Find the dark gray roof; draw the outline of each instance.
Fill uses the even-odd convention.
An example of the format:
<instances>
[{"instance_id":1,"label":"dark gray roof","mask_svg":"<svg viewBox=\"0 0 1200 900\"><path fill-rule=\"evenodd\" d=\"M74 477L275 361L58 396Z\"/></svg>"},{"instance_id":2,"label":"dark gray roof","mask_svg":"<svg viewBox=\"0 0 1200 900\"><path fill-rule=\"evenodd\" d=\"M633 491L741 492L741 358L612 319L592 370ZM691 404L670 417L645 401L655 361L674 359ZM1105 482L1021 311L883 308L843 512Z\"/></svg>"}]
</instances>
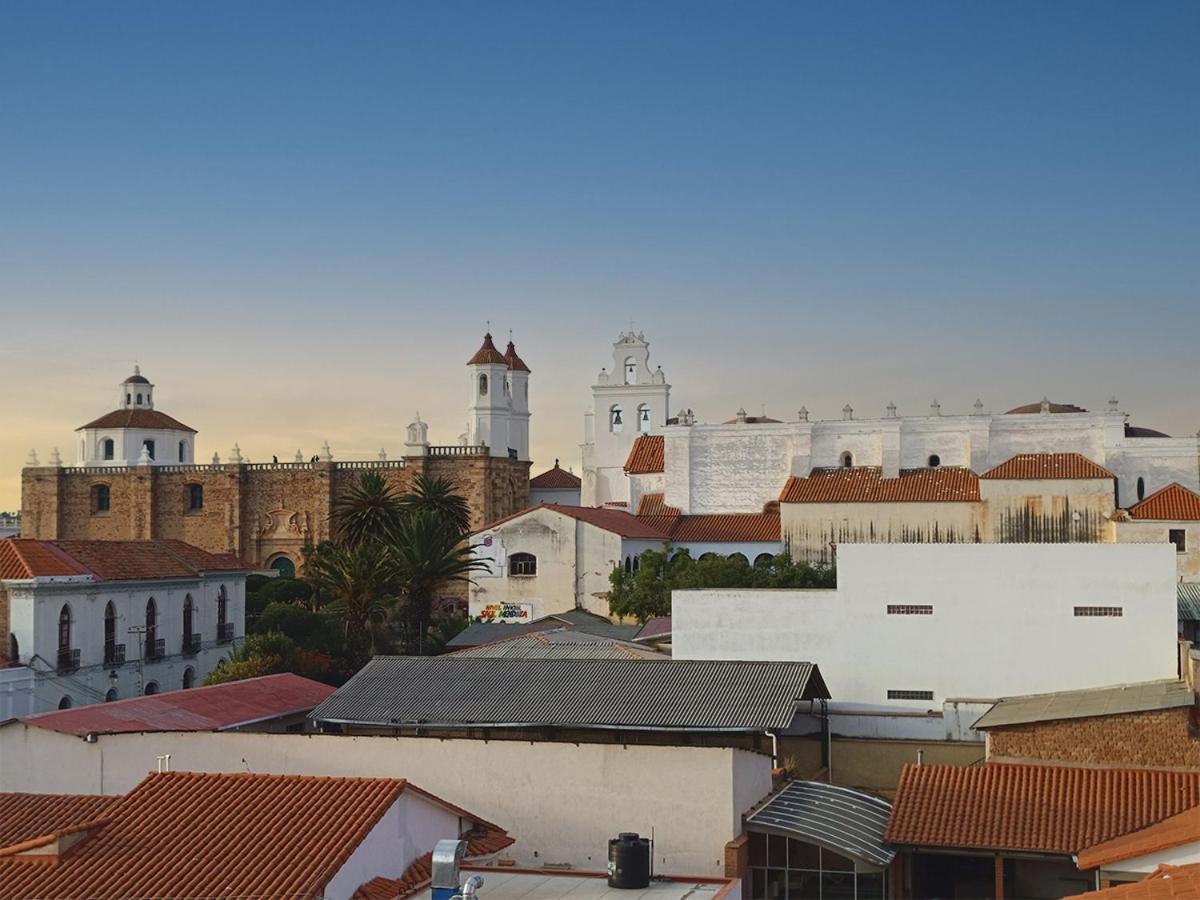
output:
<instances>
[{"instance_id":1,"label":"dark gray roof","mask_svg":"<svg viewBox=\"0 0 1200 900\"><path fill-rule=\"evenodd\" d=\"M747 818L747 828L785 834L806 842L816 844L874 867L887 867L896 853L884 844L884 831L892 809L891 804L879 798L844 787L815 782L796 781L790 783Z\"/></svg>"},{"instance_id":2,"label":"dark gray roof","mask_svg":"<svg viewBox=\"0 0 1200 900\"><path fill-rule=\"evenodd\" d=\"M547 658L570 659L623 659L662 660L670 657L646 646L580 631L559 628L516 636L454 652L456 658Z\"/></svg>"},{"instance_id":3,"label":"dark gray roof","mask_svg":"<svg viewBox=\"0 0 1200 900\"><path fill-rule=\"evenodd\" d=\"M817 666L803 662L681 661L574 659L480 659L450 655L432 658L383 656L375 658L311 713L310 719L332 723L452 727L483 725L516 727L533 725L612 729L761 731L784 728L793 722L797 701L829 697Z\"/></svg>"},{"instance_id":4,"label":"dark gray roof","mask_svg":"<svg viewBox=\"0 0 1200 900\"><path fill-rule=\"evenodd\" d=\"M1195 696L1183 682L1175 680L1157 680L1148 682L1115 685L1088 689L1003 698L991 707L973 726L977 730L1021 724L1068 719L1096 717L1190 706L1195 702Z\"/></svg>"},{"instance_id":5,"label":"dark gray roof","mask_svg":"<svg viewBox=\"0 0 1200 900\"><path fill-rule=\"evenodd\" d=\"M614 623L603 617L583 610L571 610L539 618L531 622L522 624L484 623L473 623L449 641L446 646L452 650L478 646L518 635L565 627L591 634L601 635L619 640L631 640L640 629L640 625Z\"/></svg>"},{"instance_id":6,"label":"dark gray roof","mask_svg":"<svg viewBox=\"0 0 1200 900\"><path fill-rule=\"evenodd\" d=\"M1180 582L1177 586L1178 619L1182 621L1200 621L1200 583L1192 583Z\"/></svg>"}]
</instances>

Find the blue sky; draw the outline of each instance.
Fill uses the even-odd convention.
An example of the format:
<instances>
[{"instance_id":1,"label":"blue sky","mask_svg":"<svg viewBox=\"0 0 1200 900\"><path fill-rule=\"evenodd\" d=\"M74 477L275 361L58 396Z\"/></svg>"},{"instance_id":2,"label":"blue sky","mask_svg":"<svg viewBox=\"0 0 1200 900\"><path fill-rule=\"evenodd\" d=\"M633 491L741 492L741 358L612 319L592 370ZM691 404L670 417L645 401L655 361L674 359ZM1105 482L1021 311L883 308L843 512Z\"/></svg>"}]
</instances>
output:
<instances>
[{"instance_id":1,"label":"blue sky","mask_svg":"<svg viewBox=\"0 0 1200 900\"><path fill-rule=\"evenodd\" d=\"M674 385L673 402L719 422L740 406L790 419L799 406L835 418L846 401L866 416L895 399L902 412L967 409L976 396L998 410L1043 396L1097 408L1114 392L1138 422L1183 434L1199 428L1196 346L1200 309L1200 3L680 3L6 4L0 10L0 350L6 361L7 422L0 429L0 509L17 505L19 468L29 448L72 447L71 429L106 410L135 358L159 386L160 406L199 430L199 451L225 454L235 439L256 460L329 441L342 459L401 447L404 426L416 408L447 443L462 429L467 383L462 367L489 319L499 338L511 330L533 373L535 467L576 459L589 386L620 329L633 319Z\"/></svg>"}]
</instances>

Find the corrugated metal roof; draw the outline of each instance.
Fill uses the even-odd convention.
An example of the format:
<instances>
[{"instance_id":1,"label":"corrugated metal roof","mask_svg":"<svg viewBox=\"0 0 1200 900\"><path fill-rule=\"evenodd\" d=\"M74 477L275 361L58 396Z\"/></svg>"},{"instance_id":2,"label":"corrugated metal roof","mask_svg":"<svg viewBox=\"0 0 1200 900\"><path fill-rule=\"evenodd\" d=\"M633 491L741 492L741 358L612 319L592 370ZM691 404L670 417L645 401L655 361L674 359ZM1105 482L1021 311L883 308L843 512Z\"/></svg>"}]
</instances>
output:
<instances>
[{"instance_id":1,"label":"corrugated metal roof","mask_svg":"<svg viewBox=\"0 0 1200 900\"><path fill-rule=\"evenodd\" d=\"M881 467L850 467L814 468L808 477L790 477L780 497L780 503L913 502L974 502L980 500L978 478L969 468L940 466L938 467L901 470L898 478L883 478Z\"/></svg>"},{"instance_id":2,"label":"corrugated metal roof","mask_svg":"<svg viewBox=\"0 0 1200 900\"><path fill-rule=\"evenodd\" d=\"M794 718L797 700L829 697L817 667L805 662L688 661L517 659L476 659L451 656L431 657L376 657L310 715L316 721L378 725L528 725L675 730L763 731L787 727Z\"/></svg>"},{"instance_id":3,"label":"corrugated metal roof","mask_svg":"<svg viewBox=\"0 0 1200 900\"><path fill-rule=\"evenodd\" d=\"M548 631L519 635L454 652L454 657L490 658L593 659L621 659L662 660L670 657L642 645L584 632L561 628Z\"/></svg>"},{"instance_id":4,"label":"corrugated metal roof","mask_svg":"<svg viewBox=\"0 0 1200 900\"><path fill-rule=\"evenodd\" d=\"M892 808L891 804L879 798L844 787L816 782L793 781L748 817L747 826L785 833L789 836L830 849L870 865L884 867L890 864L896 853L884 844L884 833Z\"/></svg>"},{"instance_id":5,"label":"corrugated metal roof","mask_svg":"<svg viewBox=\"0 0 1200 900\"><path fill-rule=\"evenodd\" d=\"M1184 621L1200 621L1200 583L1190 583L1182 582L1177 584L1178 618Z\"/></svg>"},{"instance_id":6,"label":"corrugated metal roof","mask_svg":"<svg viewBox=\"0 0 1200 900\"><path fill-rule=\"evenodd\" d=\"M1091 689L1020 696L1001 699L973 725L976 730L1020 724L1068 719L1097 717L1188 706L1195 702L1195 696L1183 682L1172 680L1158 680L1149 682L1115 685Z\"/></svg>"}]
</instances>

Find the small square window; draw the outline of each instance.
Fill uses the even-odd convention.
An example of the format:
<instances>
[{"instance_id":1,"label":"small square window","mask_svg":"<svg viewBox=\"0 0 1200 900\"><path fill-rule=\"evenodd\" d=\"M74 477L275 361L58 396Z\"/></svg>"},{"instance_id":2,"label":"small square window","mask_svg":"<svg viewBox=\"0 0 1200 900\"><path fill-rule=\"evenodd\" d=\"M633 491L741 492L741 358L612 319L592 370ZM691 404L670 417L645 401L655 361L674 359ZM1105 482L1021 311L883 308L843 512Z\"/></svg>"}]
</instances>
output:
<instances>
[{"instance_id":1,"label":"small square window","mask_svg":"<svg viewBox=\"0 0 1200 900\"><path fill-rule=\"evenodd\" d=\"M1169 541L1175 545L1177 553L1182 553L1186 552L1186 531L1183 529L1169 529Z\"/></svg>"}]
</instances>

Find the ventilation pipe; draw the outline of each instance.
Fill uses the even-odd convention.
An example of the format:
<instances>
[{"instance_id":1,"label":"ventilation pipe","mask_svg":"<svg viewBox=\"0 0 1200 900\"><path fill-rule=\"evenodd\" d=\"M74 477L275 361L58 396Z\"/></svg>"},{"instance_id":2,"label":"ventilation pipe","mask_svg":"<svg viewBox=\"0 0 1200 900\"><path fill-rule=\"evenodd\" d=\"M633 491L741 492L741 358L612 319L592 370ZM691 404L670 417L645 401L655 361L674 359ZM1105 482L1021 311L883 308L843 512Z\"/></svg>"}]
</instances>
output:
<instances>
[{"instance_id":1,"label":"ventilation pipe","mask_svg":"<svg viewBox=\"0 0 1200 900\"><path fill-rule=\"evenodd\" d=\"M465 884L460 883L460 866L467 849L467 842L462 840L446 839L438 841L433 852L431 867L431 882L432 900L475 900L478 889L485 883L481 875L474 875L467 879Z\"/></svg>"}]
</instances>

